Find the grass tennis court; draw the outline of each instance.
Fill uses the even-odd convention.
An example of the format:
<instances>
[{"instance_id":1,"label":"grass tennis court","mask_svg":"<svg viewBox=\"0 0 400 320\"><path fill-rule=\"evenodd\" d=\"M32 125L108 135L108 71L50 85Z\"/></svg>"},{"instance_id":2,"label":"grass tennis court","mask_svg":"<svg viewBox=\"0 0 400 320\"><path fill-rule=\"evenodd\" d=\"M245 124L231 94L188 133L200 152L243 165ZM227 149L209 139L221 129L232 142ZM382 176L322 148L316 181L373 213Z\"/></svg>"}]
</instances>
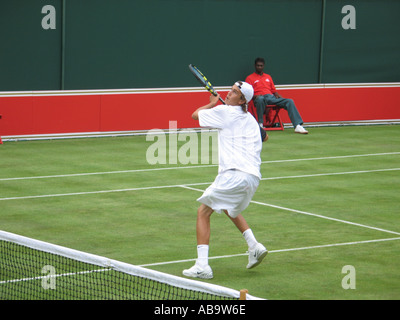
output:
<instances>
[{"instance_id":1,"label":"grass tennis court","mask_svg":"<svg viewBox=\"0 0 400 320\"><path fill-rule=\"evenodd\" d=\"M281 132L269 132L270 138L263 146L261 171L263 178L251 204L244 214L259 241L271 251L262 264L255 269L247 270L246 244L241 235L225 215L213 214L211 224L210 261L215 277L207 282L225 286L238 290L246 288L251 295L269 299L400 299L400 230L399 215L400 191L400 126L355 126L310 128L310 134L306 136L293 134L292 128ZM148 165L145 152L154 141L147 141L145 136L122 137L6 142L0 146L0 229L71 248L180 276L183 269L190 267L196 257L195 221L198 204L195 200L217 175L217 165L187 164ZM347 274L341 271L346 264L354 267L356 288L344 290L342 280Z\"/></svg>"}]
</instances>

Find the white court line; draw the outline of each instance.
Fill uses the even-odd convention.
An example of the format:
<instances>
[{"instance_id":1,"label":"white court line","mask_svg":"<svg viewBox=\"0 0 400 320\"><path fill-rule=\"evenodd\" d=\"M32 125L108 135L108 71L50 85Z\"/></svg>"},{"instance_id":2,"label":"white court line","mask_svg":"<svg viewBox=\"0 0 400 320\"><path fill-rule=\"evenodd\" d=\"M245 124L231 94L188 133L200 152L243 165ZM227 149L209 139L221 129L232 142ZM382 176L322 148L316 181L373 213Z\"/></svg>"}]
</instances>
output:
<instances>
[{"instance_id":1,"label":"white court line","mask_svg":"<svg viewBox=\"0 0 400 320\"><path fill-rule=\"evenodd\" d=\"M0 284L15 283L26 281L30 281L37 280L53 278L69 276L74 276L78 275L94 273L99 272L104 272L112 270L109 268L104 268L102 269L92 270L76 272L60 274L50 275L41 276L26 278L18 279L6 280L0 281Z\"/></svg>"},{"instance_id":2,"label":"white court line","mask_svg":"<svg viewBox=\"0 0 400 320\"><path fill-rule=\"evenodd\" d=\"M301 175L293 176L273 177L263 178L260 180L271 180L282 179L296 178L317 177L322 176L343 175L350 174L371 173L376 172L395 171L399 171L400 169L400 168L389 168L387 169L376 169L370 170L350 171L346 172L328 173L315 174Z\"/></svg>"},{"instance_id":3,"label":"white court line","mask_svg":"<svg viewBox=\"0 0 400 320\"><path fill-rule=\"evenodd\" d=\"M289 208L284 207L270 204L252 200L252 201L249 202L256 204L264 206L266 206L278 209L292 212L320 218L333 221L339 222L356 226L370 229L374 230L393 234L400 235L400 233L380 228L370 226L352 222L350 221L339 219L334 218L321 215L307 212ZM204 192L204 190L186 186L181 186L184 188L191 190L202 192Z\"/></svg>"},{"instance_id":4,"label":"white court line","mask_svg":"<svg viewBox=\"0 0 400 320\"><path fill-rule=\"evenodd\" d=\"M339 222L356 226L370 229L374 230L393 234L400 235L400 233L380 228L374 227L345 220L339 219L334 218L321 215L307 212L289 208L284 207L265 203L256 201L251 201L251 203L253 203L278 209L279 209L292 212L316 217L328 220Z\"/></svg>"},{"instance_id":5,"label":"white court line","mask_svg":"<svg viewBox=\"0 0 400 320\"><path fill-rule=\"evenodd\" d=\"M127 170L111 171L99 172L85 173L65 174L57 175L35 176L22 177L4 178L0 178L0 181L27 180L34 179L62 178L69 177L74 177L96 175L120 174L125 173L147 172L156 171L172 170L183 169L192 169L212 167L217 167L217 164L211 164L209 165L199 165L189 166L171 167L159 168L137 169ZM351 158L360 157L381 156L388 155L396 155L400 154L400 152L390 152L388 153L384 153L362 154L356 155L334 156L328 157L306 158L295 159L275 160L263 161L262 164L277 163L293 162L306 161L325 160L336 159Z\"/></svg>"},{"instance_id":6,"label":"white court line","mask_svg":"<svg viewBox=\"0 0 400 320\"><path fill-rule=\"evenodd\" d=\"M205 168L210 167L216 167L219 165L197 165L195 166L187 166L175 167L155 168L143 169L123 170L117 171L99 172L87 173L65 174L59 175L37 176L22 177L6 178L0 178L0 182L1 181L26 180L37 179L60 178L84 176L97 175L118 174L127 173L146 172L157 171L171 170L184 169Z\"/></svg>"},{"instance_id":7,"label":"white court line","mask_svg":"<svg viewBox=\"0 0 400 320\"><path fill-rule=\"evenodd\" d=\"M40 195L28 196L12 197L4 198L0 198L0 201L12 200L27 199L43 198L56 197L70 196L85 195L95 194L110 193L125 192L134 191L147 190L154 189L173 188L182 186L180 185L166 185L164 186L156 186L146 187L130 188L124 189L104 190L96 191L78 192L72 193L54 194ZM208 183L203 183L206 184ZM197 185L199 184L194 184Z\"/></svg>"},{"instance_id":8,"label":"white court line","mask_svg":"<svg viewBox=\"0 0 400 320\"><path fill-rule=\"evenodd\" d=\"M274 253L286 252L295 251L315 249L341 246L354 245L360 244L373 243L387 241L400 240L400 236L396 238L390 238L370 240L358 241L342 243L329 244L303 247L283 249L273 250L269 250L269 254ZM163 262L138 265L141 267L145 267L161 265L173 264L189 262L196 261L196 258L192 259L179 260ZM247 256L249 253L241 253L239 254L217 256L209 257L209 259L219 259L235 257L242 256Z\"/></svg>"},{"instance_id":9,"label":"white court line","mask_svg":"<svg viewBox=\"0 0 400 320\"><path fill-rule=\"evenodd\" d=\"M26 199L44 198L55 197L69 196L84 195L94 194L111 193L122 192L135 191L155 189L170 188L179 187L187 187L191 186L211 184L213 182L204 182L202 183L196 183L186 184L172 185L156 186L142 187L121 189L107 190L80 192L57 194L37 195L26 196L10 197L0 198L0 201ZM353 171L345 172L327 173L308 175L290 176L262 178L262 180L272 180L292 178L317 177L321 176L342 175L350 174L371 173L376 172L395 171L399 171L400 168L389 168L387 169L377 169L371 170Z\"/></svg>"}]
</instances>

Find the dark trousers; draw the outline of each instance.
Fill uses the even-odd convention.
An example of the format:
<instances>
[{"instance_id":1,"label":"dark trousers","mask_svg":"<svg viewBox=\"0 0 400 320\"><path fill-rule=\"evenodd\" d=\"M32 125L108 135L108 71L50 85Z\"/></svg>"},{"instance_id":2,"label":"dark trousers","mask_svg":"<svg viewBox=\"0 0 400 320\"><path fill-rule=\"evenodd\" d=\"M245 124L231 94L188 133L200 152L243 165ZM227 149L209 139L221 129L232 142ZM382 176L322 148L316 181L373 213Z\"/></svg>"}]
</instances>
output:
<instances>
[{"instance_id":1,"label":"dark trousers","mask_svg":"<svg viewBox=\"0 0 400 320\"><path fill-rule=\"evenodd\" d=\"M266 94L268 95L259 96L254 100L254 104L256 108L257 112L258 122L263 124L263 116L265 111L266 105L276 105L284 108L288 113L288 115L295 129L298 124L302 125L303 121L292 99L281 98L277 98L271 94Z\"/></svg>"}]
</instances>

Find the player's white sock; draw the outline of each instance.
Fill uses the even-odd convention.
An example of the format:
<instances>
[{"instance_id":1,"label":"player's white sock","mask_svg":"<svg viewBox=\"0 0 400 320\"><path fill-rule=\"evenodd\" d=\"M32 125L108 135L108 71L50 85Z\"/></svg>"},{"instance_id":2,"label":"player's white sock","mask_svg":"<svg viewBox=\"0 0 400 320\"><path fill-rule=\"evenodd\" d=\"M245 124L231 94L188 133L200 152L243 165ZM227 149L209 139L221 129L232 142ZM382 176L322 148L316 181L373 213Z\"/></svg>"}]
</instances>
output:
<instances>
[{"instance_id":1,"label":"player's white sock","mask_svg":"<svg viewBox=\"0 0 400 320\"><path fill-rule=\"evenodd\" d=\"M249 250L253 250L257 244L258 243L251 229L247 229L244 233L243 231L243 235L248 245L249 249Z\"/></svg>"},{"instance_id":2,"label":"player's white sock","mask_svg":"<svg viewBox=\"0 0 400 320\"><path fill-rule=\"evenodd\" d=\"M208 264L209 245L198 245L197 248L198 257L196 261L196 265L197 264L201 267L205 268Z\"/></svg>"}]
</instances>

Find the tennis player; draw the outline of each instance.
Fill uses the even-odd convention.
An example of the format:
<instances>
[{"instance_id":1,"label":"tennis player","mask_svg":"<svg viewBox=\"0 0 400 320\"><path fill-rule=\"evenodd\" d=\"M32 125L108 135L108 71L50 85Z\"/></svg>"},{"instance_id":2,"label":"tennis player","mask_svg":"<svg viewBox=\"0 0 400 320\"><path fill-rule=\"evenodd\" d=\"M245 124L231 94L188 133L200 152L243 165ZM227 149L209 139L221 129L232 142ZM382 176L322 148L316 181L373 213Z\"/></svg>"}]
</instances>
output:
<instances>
[{"instance_id":1,"label":"tennis player","mask_svg":"<svg viewBox=\"0 0 400 320\"><path fill-rule=\"evenodd\" d=\"M247 110L247 103L252 99L254 91L252 86L245 82L238 81L232 87L226 98L226 105L217 105L220 97L211 95L209 104L199 108L192 114L192 118L199 121L200 126L218 129L219 168L216 179L198 200L201 204L198 209L196 229L197 235L197 251L198 257L194 266L183 271L183 275L196 278L209 279L213 278L213 272L208 262L210 231L210 217L214 211L220 213L224 212L233 222L243 235L248 244L249 258L247 268L252 268L258 265L268 253L267 249L260 243L258 243L252 231L241 213L249 204L259 184L261 177L260 171L262 142L260 138L260 129L256 120Z\"/></svg>"}]
</instances>

